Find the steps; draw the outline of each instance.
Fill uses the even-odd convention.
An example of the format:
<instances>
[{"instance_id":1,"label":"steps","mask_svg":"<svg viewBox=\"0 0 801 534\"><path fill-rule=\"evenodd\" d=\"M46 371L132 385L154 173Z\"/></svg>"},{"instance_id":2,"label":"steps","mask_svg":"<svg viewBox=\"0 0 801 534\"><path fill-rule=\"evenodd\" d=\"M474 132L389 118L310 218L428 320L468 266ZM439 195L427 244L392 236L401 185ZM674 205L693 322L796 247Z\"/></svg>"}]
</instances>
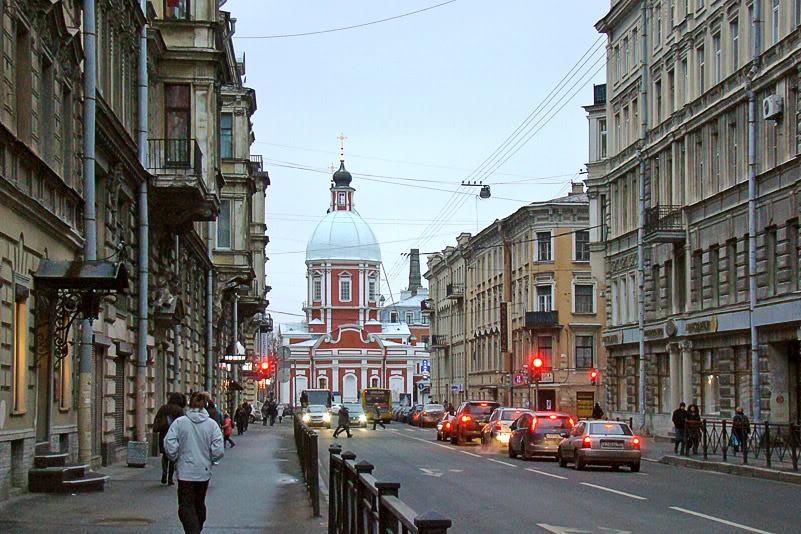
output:
<instances>
[{"instance_id":1,"label":"steps","mask_svg":"<svg viewBox=\"0 0 801 534\"><path fill-rule=\"evenodd\" d=\"M103 491L105 483L109 477L92 472L88 465L66 465L69 455L65 453L53 453L49 451L49 444L45 443L37 443L35 447L34 466L28 473L28 484L30 492L50 493L68 493L99 491Z\"/></svg>"}]
</instances>

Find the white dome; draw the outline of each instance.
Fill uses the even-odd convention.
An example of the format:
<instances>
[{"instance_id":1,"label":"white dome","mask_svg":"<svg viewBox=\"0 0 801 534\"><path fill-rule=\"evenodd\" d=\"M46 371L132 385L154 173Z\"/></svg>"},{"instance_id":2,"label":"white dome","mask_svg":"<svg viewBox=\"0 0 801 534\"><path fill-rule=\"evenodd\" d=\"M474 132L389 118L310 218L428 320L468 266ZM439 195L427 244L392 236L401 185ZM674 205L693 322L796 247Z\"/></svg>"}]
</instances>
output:
<instances>
[{"instance_id":1,"label":"white dome","mask_svg":"<svg viewBox=\"0 0 801 534\"><path fill-rule=\"evenodd\" d=\"M375 262L381 262L381 253L377 238L370 227L356 211L330 211L318 224L308 242L306 252L306 260L361 260Z\"/></svg>"}]
</instances>

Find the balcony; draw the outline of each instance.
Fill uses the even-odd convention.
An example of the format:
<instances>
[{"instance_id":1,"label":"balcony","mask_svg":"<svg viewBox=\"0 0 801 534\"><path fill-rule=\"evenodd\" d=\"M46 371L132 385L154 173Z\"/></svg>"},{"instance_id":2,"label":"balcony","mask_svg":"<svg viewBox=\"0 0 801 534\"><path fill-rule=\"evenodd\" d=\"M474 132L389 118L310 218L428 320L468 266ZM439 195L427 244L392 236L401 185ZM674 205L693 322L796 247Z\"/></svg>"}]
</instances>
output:
<instances>
[{"instance_id":1,"label":"balcony","mask_svg":"<svg viewBox=\"0 0 801 534\"><path fill-rule=\"evenodd\" d=\"M431 342L430 347L433 348L442 348L448 345L447 336L443 335L432 335L430 338Z\"/></svg>"},{"instance_id":2,"label":"balcony","mask_svg":"<svg viewBox=\"0 0 801 534\"><path fill-rule=\"evenodd\" d=\"M554 310L552 311L545 311L525 312L525 328L533 329L542 328L553 328L559 326L558 311Z\"/></svg>"},{"instance_id":3,"label":"balcony","mask_svg":"<svg viewBox=\"0 0 801 534\"><path fill-rule=\"evenodd\" d=\"M431 299L426 299L421 301L421 313L430 315L434 313L433 302Z\"/></svg>"},{"instance_id":4,"label":"balcony","mask_svg":"<svg viewBox=\"0 0 801 534\"><path fill-rule=\"evenodd\" d=\"M462 299L464 296L464 284L455 284L447 284L446 289L446 299Z\"/></svg>"},{"instance_id":5,"label":"balcony","mask_svg":"<svg viewBox=\"0 0 801 534\"><path fill-rule=\"evenodd\" d=\"M148 139L147 169L153 177L150 183L151 210L158 211L164 220L172 221L176 226L197 221L214 221L219 211L219 199L214 192L209 191L203 175L203 154L195 139Z\"/></svg>"},{"instance_id":6,"label":"balcony","mask_svg":"<svg viewBox=\"0 0 801 534\"><path fill-rule=\"evenodd\" d=\"M657 205L653 207L646 209L645 215L644 240L651 243L681 243L685 241L686 237L681 210L681 206L665 205Z\"/></svg>"}]
</instances>

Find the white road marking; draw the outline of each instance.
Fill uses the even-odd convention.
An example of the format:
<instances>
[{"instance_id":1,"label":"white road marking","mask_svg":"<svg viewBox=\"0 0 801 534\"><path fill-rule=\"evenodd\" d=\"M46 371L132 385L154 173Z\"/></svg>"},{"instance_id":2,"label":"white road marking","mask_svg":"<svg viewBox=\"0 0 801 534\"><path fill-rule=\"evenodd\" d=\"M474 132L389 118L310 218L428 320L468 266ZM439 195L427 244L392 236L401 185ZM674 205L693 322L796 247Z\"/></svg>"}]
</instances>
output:
<instances>
[{"instance_id":1,"label":"white road marking","mask_svg":"<svg viewBox=\"0 0 801 534\"><path fill-rule=\"evenodd\" d=\"M514 464L490 458L488 460L496 463L511 467L518 467Z\"/></svg>"},{"instance_id":2,"label":"white road marking","mask_svg":"<svg viewBox=\"0 0 801 534\"><path fill-rule=\"evenodd\" d=\"M647 500L647 498L632 494L610 488L585 482L581 482L580 484L590 487L605 491L634 499L641 500Z\"/></svg>"},{"instance_id":3,"label":"white road marking","mask_svg":"<svg viewBox=\"0 0 801 534\"><path fill-rule=\"evenodd\" d=\"M751 527L731 521L697 512L679 507L671 506L670 509L699 517L723 524L751 532L762 534L771 534L770 532Z\"/></svg>"},{"instance_id":4,"label":"white road marking","mask_svg":"<svg viewBox=\"0 0 801 534\"><path fill-rule=\"evenodd\" d=\"M423 473L423 474L434 477L440 477L444 474L440 471L435 469L425 468L419 468Z\"/></svg>"},{"instance_id":5,"label":"white road marking","mask_svg":"<svg viewBox=\"0 0 801 534\"><path fill-rule=\"evenodd\" d=\"M458 473L460 473L464 471L460 469L459 469L449 469L449 472Z\"/></svg>"},{"instance_id":6,"label":"white road marking","mask_svg":"<svg viewBox=\"0 0 801 534\"><path fill-rule=\"evenodd\" d=\"M467 451L459 451L462 452L464 454L475 457L480 458L481 456L477 454L472 453Z\"/></svg>"},{"instance_id":7,"label":"white road marking","mask_svg":"<svg viewBox=\"0 0 801 534\"><path fill-rule=\"evenodd\" d=\"M527 471L542 475L551 477L563 480L567 480L567 477L562 476L530 468L526 468Z\"/></svg>"},{"instance_id":8,"label":"white road marking","mask_svg":"<svg viewBox=\"0 0 801 534\"><path fill-rule=\"evenodd\" d=\"M546 523L539 523L536 525L545 530L554 534L570 534L591 533L591 531L566 527L544 524Z\"/></svg>"},{"instance_id":9,"label":"white road marking","mask_svg":"<svg viewBox=\"0 0 801 534\"><path fill-rule=\"evenodd\" d=\"M403 429L409 432L413 432L416 430L412 428L405 428L407 429Z\"/></svg>"}]
</instances>

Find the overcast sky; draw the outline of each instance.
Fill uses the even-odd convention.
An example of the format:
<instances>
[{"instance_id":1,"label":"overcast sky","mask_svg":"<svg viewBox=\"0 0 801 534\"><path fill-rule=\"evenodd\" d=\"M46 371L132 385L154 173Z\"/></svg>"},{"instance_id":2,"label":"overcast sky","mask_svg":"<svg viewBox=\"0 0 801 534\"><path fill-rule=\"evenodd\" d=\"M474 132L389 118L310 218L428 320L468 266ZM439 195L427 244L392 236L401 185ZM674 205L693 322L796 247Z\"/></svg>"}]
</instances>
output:
<instances>
[{"instance_id":1,"label":"overcast sky","mask_svg":"<svg viewBox=\"0 0 801 534\"><path fill-rule=\"evenodd\" d=\"M316 1L306 0L230 0L224 7L237 19L235 39L237 54L246 53L247 69L246 84L256 90L259 108L254 118L256 140L251 152L263 155L273 183L267 192L268 258L269 309L278 322L300 320L277 312L299 313L306 296L305 243L328 206L330 174L292 168L326 169L338 160L340 130L346 135L346 166L354 175L356 209L371 225L378 238L393 294L407 285L409 263L400 255L415 246L428 253L453 243L460 231L475 232L477 216L480 228L528 202L561 196L587 159L587 122L581 106L592 102L592 83L603 83L602 63L594 63L599 54L587 56L585 83L557 84L600 37L592 26L608 9L608 0L501 0L461 0L418 14L357 29L291 38L245 39L241 37L302 33L370 22L434 5L444 0L379 1L375 0ZM540 130L493 174L483 178L492 185L492 198L477 202L472 195L457 195L463 204L437 228L427 228L452 198L452 193L546 98L556 85L561 88L528 125ZM382 279L382 294L389 296L386 282ZM547 120L564 103L566 107Z\"/></svg>"}]
</instances>

